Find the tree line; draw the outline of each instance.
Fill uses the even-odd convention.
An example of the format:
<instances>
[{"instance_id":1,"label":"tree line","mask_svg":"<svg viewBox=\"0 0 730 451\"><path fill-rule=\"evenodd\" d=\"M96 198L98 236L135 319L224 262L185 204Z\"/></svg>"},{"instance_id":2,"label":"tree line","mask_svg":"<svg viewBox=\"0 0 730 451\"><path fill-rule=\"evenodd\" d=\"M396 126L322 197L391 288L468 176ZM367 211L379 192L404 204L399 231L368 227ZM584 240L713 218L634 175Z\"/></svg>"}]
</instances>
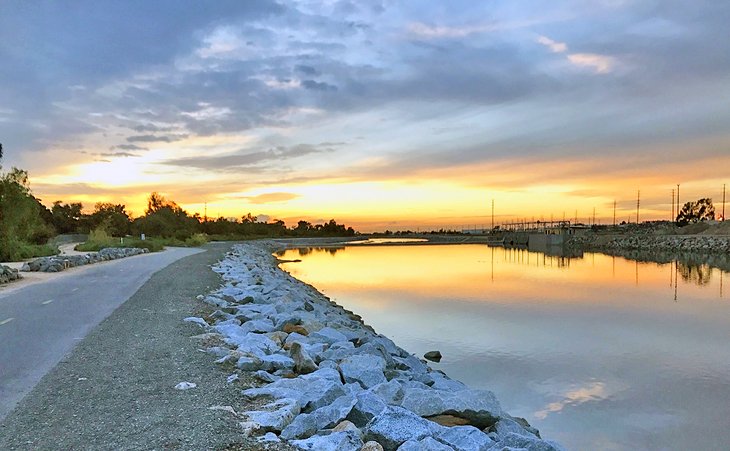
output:
<instances>
[{"instance_id":1,"label":"tree line","mask_svg":"<svg viewBox=\"0 0 730 451\"><path fill-rule=\"evenodd\" d=\"M199 214L190 214L176 203L155 192L150 194L144 214L133 219L125 205L105 202L96 203L90 213L84 213L84 206L79 202L66 203L56 200L49 209L31 193L27 171L14 167L5 173L0 165L0 261L17 260L50 252L43 248L50 239L58 234L81 233L102 230L109 235L119 237L144 234L150 237L168 238L184 240L201 233L220 239L232 239L256 237L296 237L351 236L356 234L354 229L338 223L333 219L323 224L314 224L301 220L291 229L281 220L260 222L249 213L239 218L219 218L212 220L201 218ZM0 164L2 157L2 144L0 144Z\"/></svg>"}]
</instances>

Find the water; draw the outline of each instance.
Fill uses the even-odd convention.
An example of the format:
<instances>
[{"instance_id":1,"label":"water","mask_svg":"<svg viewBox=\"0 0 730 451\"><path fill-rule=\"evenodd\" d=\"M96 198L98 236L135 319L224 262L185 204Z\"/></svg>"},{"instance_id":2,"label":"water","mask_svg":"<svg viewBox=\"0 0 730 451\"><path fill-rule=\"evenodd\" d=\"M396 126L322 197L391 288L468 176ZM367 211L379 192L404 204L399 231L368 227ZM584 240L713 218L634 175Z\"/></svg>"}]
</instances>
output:
<instances>
[{"instance_id":1,"label":"water","mask_svg":"<svg viewBox=\"0 0 730 451\"><path fill-rule=\"evenodd\" d=\"M445 358L434 366L469 385L494 391L508 412L523 417L541 430L543 437L556 440L573 450L697 449L708 450L730 449L730 294L723 291L730 283L728 274L707 265L641 262L599 254L587 254L577 258L553 257L540 253L475 245L446 245L438 246L395 246L289 250L282 257L303 261L281 265L284 269L321 290L340 304L362 315L365 321L409 351L419 355L438 348Z\"/></svg>"}]
</instances>

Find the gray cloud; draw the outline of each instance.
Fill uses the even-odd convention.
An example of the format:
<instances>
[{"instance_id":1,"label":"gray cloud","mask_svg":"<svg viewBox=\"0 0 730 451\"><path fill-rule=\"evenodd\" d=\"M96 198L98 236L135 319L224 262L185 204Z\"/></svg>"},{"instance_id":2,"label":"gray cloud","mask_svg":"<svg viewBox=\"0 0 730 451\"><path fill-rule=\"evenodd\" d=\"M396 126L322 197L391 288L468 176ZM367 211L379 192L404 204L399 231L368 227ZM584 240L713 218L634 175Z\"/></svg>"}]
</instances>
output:
<instances>
[{"instance_id":1,"label":"gray cloud","mask_svg":"<svg viewBox=\"0 0 730 451\"><path fill-rule=\"evenodd\" d=\"M162 164L175 166L199 168L199 169L229 171L244 168L248 170L255 166L266 162L275 161L281 162L311 154L330 152L335 150L333 146L302 144L291 146L279 146L263 151L255 151L251 152L247 149L240 151L236 154L221 156L206 156L182 158L164 161Z\"/></svg>"},{"instance_id":2,"label":"gray cloud","mask_svg":"<svg viewBox=\"0 0 730 451\"><path fill-rule=\"evenodd\" d=\"M12 113L2 115L0 129L11 159L13 149L33 150L108 132L108 125L83 113L102 112L119 118L134 135L123 137L130 143L174 142L188 136L246 132L262 128L290 128L295 133L352 114L373 116L358 124L358 133L369 137L373 148L390 149L376 156L387 157L396 173L487 161L577 158L599 152L633 161L633 152L649 154L656 159L661 145L724 136L730 116L724 100L730 93L730 42L727 38L730 4L713 0L652 2L580 2L561 0L530 5L505 1L487 3L456 1L445 15L441 8L395 1L367 4L340 2L332 8L311 3L219 2L199 10L168 3L101 6L91 1L74 10L48 4L31 10L10 6L0 18L0 55L6 69L0 73L0 97ZM169 160L165 164L215 170L256 166L297 157L279 148L266 150L246 149L232 155ZM421 143L401 144L381 135L383 124L372 118L389 108ZM567 54L595 55L616 61L611 71L601 74L568 61ZM566 45L566 53L554 52L536 42L540 35ZM719 139L718 147L693 148L693 154L705 158L729 144ZM465 125L459 114L486 115L485 122ZM295 119L292 111L323 110L320 116ZM432 139L436 121L442 138ZM421 24L421 33L413 33L413 24Z\"/></svg>"},{"instance_id":3,"label":"gray cloud","mask_svg":"<svg viewBox=\"0 0 730 451\"><path fill-rule=\"evenodd\" d=\"M110 150L118 149L121 150L134 150L145 151L150 150L146 147L144 147L132 144L119 144L121 145L117 145L110 147Z\"/></svg>"},{"instance_id":4,"label":"gray cloud","mask_svg":"<svg viewBox=\"0 0 730 451\"><path fill-rule=\"evenodd\" d=\"M126 138L128 142L165 142L169 143L185 139L190 135L184 134L182 135L140 135L130 136Z\"/></svg>"}]
</instances>

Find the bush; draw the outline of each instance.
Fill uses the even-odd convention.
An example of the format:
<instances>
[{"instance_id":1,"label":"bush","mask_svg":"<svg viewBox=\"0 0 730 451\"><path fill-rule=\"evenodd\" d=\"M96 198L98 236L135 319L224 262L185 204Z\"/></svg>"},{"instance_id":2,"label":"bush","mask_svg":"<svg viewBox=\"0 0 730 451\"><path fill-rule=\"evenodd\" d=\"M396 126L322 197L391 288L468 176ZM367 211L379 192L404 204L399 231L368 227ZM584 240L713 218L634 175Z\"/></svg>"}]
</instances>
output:
<instances>
[{"instance_id":1,"label":"bush","mask_svg":"<svg viewBox=\"0 0 730 451\"><path fill-rule=\"evenodd\" d=\"M20 261L35 257L40 257L54 255L58 254L58 249L53 246L42 244L30 244L20 241L3 237L6 239L0 240L0 261Z\"/></svg>"},{"instance_id":2,"label":"bush","mask_svg":"<svg viewBox=\"0 0 730 451\"><path fill-rule=\"evenodd\" d=\"M185 240L185 246L190 247L198 247L203 245L209 242L208 236L202 233L198 233Z\"/></svg>"},{"instance_id":3,"label":"bush","mask_svg":"<svg viewBox=\"0 0 730 451\"><path fill-rule=\"evenodd\" d=\"M89 236L86 242L78 245L74 249L85 252L95 252L104 248L115 247L127 247L122 244L120 239L112 238L103 227L98 227L90 232Z\"/></svg>"}]
</instances>

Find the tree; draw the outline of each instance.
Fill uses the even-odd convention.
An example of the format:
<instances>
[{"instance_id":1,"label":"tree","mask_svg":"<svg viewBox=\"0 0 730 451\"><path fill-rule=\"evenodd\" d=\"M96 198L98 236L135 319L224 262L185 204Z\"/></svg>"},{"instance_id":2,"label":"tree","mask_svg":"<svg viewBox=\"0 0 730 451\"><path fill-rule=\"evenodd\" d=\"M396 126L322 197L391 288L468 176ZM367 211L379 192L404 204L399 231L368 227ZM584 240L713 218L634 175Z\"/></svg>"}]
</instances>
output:
<instances>
[{"instance_id":1,"label":"tree","mask_svg":"<svg viewBox=\"0 0 730 451\"><path fill-rule=\"evenodd\" d=\"M710 198L703 198L696 201L685 203L677 216L676 221L678 225L683 226L691 223L695 223L700 221L713 220L715 219L715 209Z\"/></svg>"},{"instance_id":2,"label":"tree","mask_svg":"<svg viewBox=\"0 0 730 451\"><path fill-rule=\"evenodd\" d=\"M122 204L103 203L95 203L94 211L88 216L89 228L94 229L101 227L105 229L105 231L113 236L126 236L130 231L131 220L129 215L126 211L126 206Z\"/></svg>"},{"instance_id":3,"label":"tree","mask_svg":"<svg viewBox=\"0 0 730 451\"><path fill-rule=\"evenodd\" d=\"M44 244L53 234L53 228L44 221L46 210L37 198L32 195L28 183L28 172L13 167L9 173L0 173L0 261L15 260L28 257L24 250L26 244Z\"/></svg>"},{"instance_id":4,"label":"tree","mask_svg":"<svg viewBox=\"0 0 730 451\"><path fill-rule=\"evenodd\" d=\"M155 236L168 238L172 237L180 239L185 239L200 231L201 227L199 220L191 216L173 201L168 200L158 193L153 192L148 199L148 207L144 216L135 220L133 225L137 233L143 233L150 236Z\"/></svg>"},{"instance_id":5,"label":"tree","mask_svg":"<svg viewBox=\"0 0 730 451\"><path fill-rule=\"evenodd\" d=\"M83 206L81 203L73 203L65 204L59 200L54 202L51 211L53 225L59 233L77 233L81 231L82 220L83 216L82 210Z\"/></svg>"}]
</instances>

